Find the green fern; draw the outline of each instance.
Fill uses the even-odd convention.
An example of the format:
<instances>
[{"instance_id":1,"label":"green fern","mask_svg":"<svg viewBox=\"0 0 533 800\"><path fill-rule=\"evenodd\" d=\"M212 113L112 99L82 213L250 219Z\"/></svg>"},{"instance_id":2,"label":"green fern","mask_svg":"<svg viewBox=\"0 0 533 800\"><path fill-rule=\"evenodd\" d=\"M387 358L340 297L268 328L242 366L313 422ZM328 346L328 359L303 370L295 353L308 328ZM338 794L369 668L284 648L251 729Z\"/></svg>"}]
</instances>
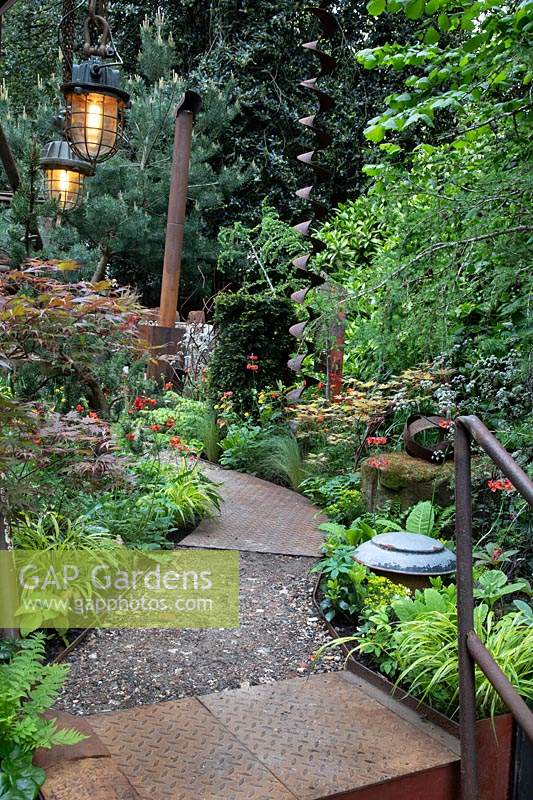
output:
<instances>
[{"instance_id":1,"label":"green fern","mask_svg":"<svg viewBox=\"0 0 533 800\"><path fill-rule=\"evenodd\" d=\"M68 667L64 665L47 665L43 664L45 655L44 634L40 633L25 640L9 662L0 664L0 740L18 748L24 753L30 753L39 747L48 748L59 744L74 745L85 737L73 729L57 729L55 720L46 720L41 717L42 713L52 707L68 674Z\"/></svg>"}]
</instances>

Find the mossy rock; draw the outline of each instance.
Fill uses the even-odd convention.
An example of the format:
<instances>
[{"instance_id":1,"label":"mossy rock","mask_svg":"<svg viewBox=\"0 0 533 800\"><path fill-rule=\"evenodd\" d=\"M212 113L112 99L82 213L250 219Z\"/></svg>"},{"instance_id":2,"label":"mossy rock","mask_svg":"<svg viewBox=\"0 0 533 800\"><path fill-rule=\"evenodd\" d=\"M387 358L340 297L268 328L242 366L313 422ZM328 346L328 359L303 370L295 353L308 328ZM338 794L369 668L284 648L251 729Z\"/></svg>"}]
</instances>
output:
<instances>
[{"instance_id":1,"label":"mossy rock","mask_svg":"<svg viewBox=\"0 0 533 800\"><path fill-rule=\"evenodd\" d=\"M431 500L442 507L453 503L453 487L454 467L453 460L437 465L412 457L404 452L390 452L380 457L384 462L380 467L372 466L373 458L366 459L361 466L361 493L369 511L373 511L391 501L399 501L402 509L408 508L423 500Z\"/></svg>"}]
</instances>

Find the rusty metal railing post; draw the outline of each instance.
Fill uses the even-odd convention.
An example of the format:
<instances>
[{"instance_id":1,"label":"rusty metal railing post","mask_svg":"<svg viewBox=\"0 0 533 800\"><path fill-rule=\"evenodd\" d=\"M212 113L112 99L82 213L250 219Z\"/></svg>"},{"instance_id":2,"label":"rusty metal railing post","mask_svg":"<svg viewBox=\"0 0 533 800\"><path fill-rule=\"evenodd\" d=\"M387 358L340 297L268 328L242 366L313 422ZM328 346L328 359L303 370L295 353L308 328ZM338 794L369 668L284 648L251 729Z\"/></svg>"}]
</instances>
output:
<instances>
[{"instance_id":1,"label":"rusty metal railing post","mask_svg":"<svg viewBox=\"0 0 533 800\"><path fill-rule=\"evenodd\" d=\"M479 796L475 726L476 721L475 664L468 650L468 635L474 628L473 569L472 542L472 510L470 433L456 420L455 449L456 546L457 554L457 587L458 645L460 717L461 773L461 800L479 800Z\"/></svg>"}]
</instances>

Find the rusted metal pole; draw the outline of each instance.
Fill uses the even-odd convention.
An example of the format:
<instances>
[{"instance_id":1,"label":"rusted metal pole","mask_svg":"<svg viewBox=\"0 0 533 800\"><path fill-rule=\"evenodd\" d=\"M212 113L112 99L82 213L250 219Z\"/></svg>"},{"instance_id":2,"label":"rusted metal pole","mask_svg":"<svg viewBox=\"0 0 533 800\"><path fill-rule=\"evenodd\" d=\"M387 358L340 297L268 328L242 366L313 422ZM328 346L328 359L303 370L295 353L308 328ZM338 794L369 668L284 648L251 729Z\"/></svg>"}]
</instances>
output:
<instances>
[{"instance_id":1,"label":"rusted metal pole","mask_svg":"<svg viewBox=\"0 0 533 800\"><path fill-rule=\"evenodd\" d=\"M533 743L533 713L528 707L526 703L518 694L515 689L489 652L472 630L467 637L467 645L470 654L504 702L507 707L529 738Z\"/></svg>"},{"instance_id":2,"label":"rusted metal pole","mask_svg":"<svg viewBox=\"0 0 533 800\"><path fill-rule=\"evenodd\" d=\"M477 771L476 729L475 664L469 652L467 638L474 628L472 533L471 460L470 435L457 419L455 441L455 469L457 592L458 638L459 693L460 707L459 715L461 755L461 800L479 800L479 789Z\"/></svg>"},{"instance_id":3,"label":"rusted metal pole","mask_svg":"<svg viewBox=\"0 0 533 800\"><path fill-rule=\"evenodd\" d=\"M175 328L179 291L186 210L194 116L200 110L201 98L197 93L188 91L184 95L177 109L168 212L162 282L159 323L160 327Z\"/></svg>"},{"instance_id":4,"label":"rusted metal pole","mask_svg":"<svg viewBox=\"0 0 533 800\"><path fill-rule=\"evenodd\" d=\"M333 342L328 358L328 397L331 398L340 395L342 391L344 354L345 339L346 317L346 312L342 309L338 311L336 321L331 331Z\"/></svg>"}]
</instances>

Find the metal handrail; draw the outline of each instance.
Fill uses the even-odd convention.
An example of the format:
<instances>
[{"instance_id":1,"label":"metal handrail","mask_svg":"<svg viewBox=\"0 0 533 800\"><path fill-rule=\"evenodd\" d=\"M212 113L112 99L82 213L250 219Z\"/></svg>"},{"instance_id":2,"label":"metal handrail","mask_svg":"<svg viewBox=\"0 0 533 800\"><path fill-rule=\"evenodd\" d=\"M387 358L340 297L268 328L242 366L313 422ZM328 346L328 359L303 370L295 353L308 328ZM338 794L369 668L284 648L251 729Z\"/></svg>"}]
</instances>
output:
<instances>
[{"instance_id":1,"label":"metal handrail","mask_svg":"<svg viewBox=\"0 0 533 800\"><path fill-rule=\"evenodd\" d=\"M501 470L521 495L533 506L533 483L496 438L476 416L464 416L456 419L455 448L456 545L457 553L458 631L461 768L461 800L479 800L479 789L477 769L477 754L475 728L476 716L475 668L477 664L528 736L533 742L533 714L508 680L474 631L474 617L472 529L471 450L472 438Z\"/></svg>"}]
</instances>

